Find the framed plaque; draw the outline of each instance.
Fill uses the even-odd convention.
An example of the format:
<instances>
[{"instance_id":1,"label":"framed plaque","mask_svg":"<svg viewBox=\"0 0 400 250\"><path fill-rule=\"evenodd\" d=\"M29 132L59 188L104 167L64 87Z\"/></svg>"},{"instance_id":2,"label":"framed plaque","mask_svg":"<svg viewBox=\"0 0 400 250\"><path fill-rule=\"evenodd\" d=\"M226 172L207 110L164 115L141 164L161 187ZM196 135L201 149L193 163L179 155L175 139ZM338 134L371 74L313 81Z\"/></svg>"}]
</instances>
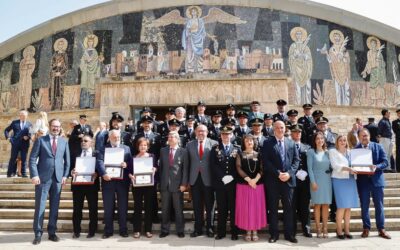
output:
<instances>
[{"instance_id":1,"label":"framed plaque","mask_svg":"<svg viewBox=\"0 0 400 250\"><path fill-rule=\"evenodd\" d=\"M106 148L105 151L104 161L106 174L110 176L113 179L123 179L123 168L121 167L121 163L124 162L124 148L120 148L116 147L118 148Z\"/></svg>"},{"instance_id":2,"label":"framed plaque","mask_svg":"<svg viewBox=\"0 0 400 250\"><path fill-rule=\"evenodd\" d=\"M350 150L350 164L352 169L358 173L356 174L370 175L372 175L376 172L374 171L369 167L373 165L372 155L372 151L370 149L358 148Z\"/></svg>"},{"instance_id":3,"label":"framed plaque","mask_svg":"<svg viewBox=\"0 0 400 250\"><path fill-rule=\"evenodd\" d=\"M94 184L95 179L94 175L95 171L96 158L94 157L77 157L76 159L75 170L77 173L74 177L72 181L73 186L74 185L89 185Z\"/></svg>"},{"instance_id":4,"label":"framed plaque","mask_svg":"<svg viewBox=\"0 0 400 250\"><path fill-rule=\"evenodd\" d=\"M154 185L153 164L153 158L151 157L143 157L141 158L134 158L133 161L133 171L135 179L132 184L136 187L145 186L152 186Z\"/></svg>"}]
</instances>

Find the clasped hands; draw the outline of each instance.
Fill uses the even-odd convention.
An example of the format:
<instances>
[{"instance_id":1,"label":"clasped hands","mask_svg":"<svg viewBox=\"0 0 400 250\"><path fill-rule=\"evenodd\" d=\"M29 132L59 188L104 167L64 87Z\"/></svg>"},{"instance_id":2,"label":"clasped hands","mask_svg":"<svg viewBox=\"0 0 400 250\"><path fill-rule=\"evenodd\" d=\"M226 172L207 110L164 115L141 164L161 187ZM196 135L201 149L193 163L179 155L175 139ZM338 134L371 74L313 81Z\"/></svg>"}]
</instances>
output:
<instances>
[{"instance_id":1,"label":"clasped hands","mask_svg":"<svg viewBox=\"0 0 400 250\"><path fill-rule=\"evenodd\" d=\"M291 178L289 174L290 173L284 172L279 172L279 176L278 177L282 182L286 182Z\"/></svg>"}]
</instances>

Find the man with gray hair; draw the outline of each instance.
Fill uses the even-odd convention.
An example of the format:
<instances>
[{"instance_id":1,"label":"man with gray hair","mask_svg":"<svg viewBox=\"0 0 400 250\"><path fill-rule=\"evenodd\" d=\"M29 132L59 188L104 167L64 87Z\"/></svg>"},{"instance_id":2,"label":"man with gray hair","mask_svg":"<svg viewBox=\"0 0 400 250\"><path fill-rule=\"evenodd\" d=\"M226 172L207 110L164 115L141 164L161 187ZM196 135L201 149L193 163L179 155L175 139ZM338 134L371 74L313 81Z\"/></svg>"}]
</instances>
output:
<instances>
[{"instance_id":1,"label":"man with gray hair","mask_svg":"<svg viewBox=\"0 0 400 250\"><path fill-rule=\"evenodd\" d=\"M21 173L23 178L27 178L26 169L26 164L27 164L26 160L29 147L30 143L30 134L29 132L32 125L28 120L27 122L28 112L25 110L21 110L19 113L19 119L14 121L5 129L4 134L6 139L10 142L12 146L11 151L11 155L8 167L7 177L15 177L17 169L16 162L19 152L21 156L22 165L21 168ZM14 131L12 136L9 135L10 131Z\"/></svg>"},{"instance_id":2,"label":"man with gray hair","mask_svg":"<svg viewBox=\"0 0 400 250\"><path fill-rule=\"evenodd\" d=\"M175 109L175 113L176 119L182 123L185 122L186 118L186 111L183 107L179 107Z\"/></svg>"}]
</instances>

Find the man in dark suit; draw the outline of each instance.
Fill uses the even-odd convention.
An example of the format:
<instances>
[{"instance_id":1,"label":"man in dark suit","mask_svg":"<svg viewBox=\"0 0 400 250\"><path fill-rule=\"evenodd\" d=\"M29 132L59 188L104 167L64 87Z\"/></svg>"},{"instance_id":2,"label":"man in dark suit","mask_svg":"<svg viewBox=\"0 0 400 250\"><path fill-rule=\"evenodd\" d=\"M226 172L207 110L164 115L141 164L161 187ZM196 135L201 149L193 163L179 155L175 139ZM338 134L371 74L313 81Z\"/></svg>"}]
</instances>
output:
<instances>
[{"instance_id":1,"label":"man in dark suit","mask_svg":"<svg viewBox=\"0 0 400 250\"><path fill-rule=\"evenodd\" d=\"M11 151L11 155L8 167L7 173L7 177L12 177L16 175L17 167L17 157L20 152L22 164L21 169L21 173L23 178L27 178L26 169L26 164L27 164L26 160L29 147L30 143L30 134L29 132L32 125L27 119L28 115L28 112L24 110L20 110L19 115L20 119L12 121L12 123L5 129L4 133L6 140L9 140L12 146ZM9 135L10 131L14 131L12 136Z\"/></svg>"},{"instance_id":2,"label":"man in dark suit","mask_svg":"<svg viewBox=\"0 0 400 250\"><path fill-rule=\"evenodd\" d=\"M207 127L211 124L211 120L209 116L205 114L206 106L205 102L201 101L199 101L197 105L197 113L195 116L195 117L197 124L203 124L207 126Z\"/></svg>"},{"instance_id":3,"label":"man in dark suit","mask_svg":"<svg viewBox=\"0 0 400 250\"><path fill-rule=\"evenodd\" d=\"M251 130L248 126L248 115L247 113L243 111L239 111L237 114L238 120L239 125L236 127L233 133L236 138L236 143L237 145L241 145L242 143L242 137L247 134L251 132Z\"/></svg>"},{"instance_id":4,"label":"man in dark suit","mask_svg":"<svg viewBox=\"0 0 400 250\"><path fill-rule=\"evenodd\" d=\"M395 167L392 168L397 172L400 173L400 109L397 109L396 112L398 118L397 119L392 121L392 129L395 135L396 154L395 163ZM371 135L371 139L372 138L372 134L370 130ZM372 139L370 140L372 141Z\"/></svg>"},{"instance_id":5,"label":"man in dark suit","mask_svg":"<svg viewBox=\"0 0 400 250\"><path fill-rule=\"evenodd\" d=\"M179 130L179 134L184 136L185 138L185 144L183 145L181 145L181 147L185 147L187 143L195 139L195 130L196 124L194 115L189 115L186 120L184 126L181 126L181 129Z\"/></svg>"},{"instance_id":6,"label":"man in dark suit","mask_svg":"<svg viewBox=\"0 0 400 250\"><path fill-rule=\"evenodd\" d=\"M212 148L210 155L210 166L213 186L216 191L216 196L218 212L218 221L217 236L214 238L218 240L225 238L226 234L226 228L228 213L229 213L231 229L231 240L238 240L238 229L235 224L236 179L238 178L236 167L236 158L240 152L240 147L231 144L231 140L233 129L226 126L221 129L221 141Z\"/></svg>"},{"instance_id":7,"label":"man in dark suit","mask_svg":"<svg viewBox=\"0 0 400 250\"><path fill-rule=\"evenodd\" d=\"M91 126L87 124L87 117L85 114L81 114L79 118L79 124L75 126L72 132L68 141L70 153L71 161L71 166L75 166L75 162L76 158L81 150L81 141L83 137L83 136L88 135L93 138L93 132Z\"/></svg>"},{"instance_id":8,"label":"man in dark suit","mask_svg":"<svg viewBox=\"0 0 400 250\"><path fill-rule=\"evenodd\" d=\"M139 133L143 131L143 129L141 125L142 121L141 123L141 118L145 116L151 116L151 113L152 111L150 107L143 107L141 111L140 112L140 118L136 123L136 132Z\"/></svg>"},{"instance_id":9,"label":"man in dark suit","mask_svg":"<svg viewBox=\"0 0 400 250\"><path fill-rule=\"evenodd\" d=\"M175 109L173 108L168 108L168 110L166 114L165 115L165 119L163 123L156 128L158 129L157 131L160 135L162 137L167 137L169 132L170 132L169 124L168 123L171 119L175 119Z\"/></svg>"},{"instance_id":10,"label":"man in dark suit","mask_svg":"<svg viewBox=\"0 0 400 250\"><path fill-rule=\"evenodd\" d=\"M210 152L212 147L218 143L206 137L208 132L206 125L201 124L196 127L196 140L189 142L186 146L186 148L190 165L189 168L189 184L191 185L195 224L194 227L194 232L189 236L196 237L203 234L204 214L203 208L205 204L207 218L207 237L214 237L212 213L214 202L214 193L211 182L210 163Z\"/></svg>"},{"instance_id":11,"label":"man in dark suit","mask_svg":"<svg viewBox=\"0 0 400 250\"><path fill-rule=\"evenodd\" d=\"M97 230L98 220L98 202L99 180L98 175L96 172L93 174L94 180L94 184L84 185L75 185L72 179L71 189L73 196L73 238L79 238L81 231L82 209L83 211L85 196L88 204L89 214L89 232L86 238L93 238ZM93 139L89 135L85 135L82 139L81 146L81 151L77 157L94 157L99 159L99 151L94 151L92 148ZM73 178L79 173L75 171L75 166L71 166L72 169L71 174Z\"/></svg>"},{"instance_id":12,"label":"man in dark suit","mask_svg":"<svg viewBox=\"0 0 400 250\"><path fill-rule=\"evenodd\" d=\"M222 111L220 110L216 110L212 115L211 120L212 120L210 125L208 127L209 132L208 135L209 138L216 141L219 140L220 136L220 131L222 127L221 123L222 119Z\"/></svg>"},{"instance_id":13,"label":"man in dark suit","mask_svg":"<svg viewBox=\"0 0 400 250\"><path fill-rule=\"evenodd\" d=\"M298 119L298 123L302 125L303 129L302 130L302 135L301 142L304 143L308 144L308 138L312 136L314 133L315 126L314 119L311 114L313 113L311 112L313 107L311 104L304 104L303 107L304 116L303 116Z\"/></svg>"},{"instance_id":14,"label":"man in dark suit","mask_svg":"<svg viewBox=\"0 0 400 250\"><path fill-rule=\"evenodd\" d=\"M185 149L179 146L180 135L176 132L170 132L168 136L168 146L161 149L160 158L160 184L162 207L162 220L160 238L163 238L169 235L170 229L171 207L171 202L175 213L176 231L179 238L184 238L184 227L183 204L183 193L186 189L188 181L189 165L188 155Z\"/></svg>"},{"instance_id":15,"label":"man in dark suit","mask_svg":"<svg viewBox=\"0 0 400 250\"><path fill-rule=\"evenodd\" d=\"M105 145L105 137L106 137L108 132L106 128L106 123L104 122L100 122L99 124L99 128L95 136L95 150L99 152L100 152L104 151Z\"/></svg>"},{"instance_id":16,"label":"man in dark suit","mask_svg":"<svg viewBox=\"0 0 400 250\"><path fill-rule=\"evenodd\" d=\"M303 235L310 238L312 237L310 223L310 212L309 208L310 202L310 184L308 175L307 162L307 158L306 154L310 147L310 146L301 142L302 134L302 126L299 124L290 127L291 133L291 137L294 142L299 155L300 161L298 169L296 173L296 187L294 191L294 207L297 213L294 213L294 231L296 232L297 219L301 220ZM307 176L303 177L306 172Z\"/></svg>"},{"instance_id":17,"label":"man in dark suit","mask_svg":"<svg viewBox=\"0 0 400 250\"><path fill-rule=\"evenodd\" d=\"M369 130L370 134L370 139L373 143L374 142L378 143L378 126L375 122L375 118L371 117L369 118L368 119L368 124L363 126L365 127L363 128L367 128ZM394 120L396 121L399 120L400 123L400 121L400 119ZM393 127L393 131L395 131L395 128ZM399 122L399 127L400 129L400 124ZM400 146L398 148L400 151ZM400 155L400 153L398 154L395 155ZM395 126L394 125L392 122L393 126ZM396 134L397 137L397 133L395 132ZM399 135L400 137L400 132Z\"/></svg>"},{"instance_id":18,"label":"man in dark suit","mask_svg":"<svg viewBox=\"0 0 400 250\"><path fill-rule=\"evenodd\" d=\"M268 113L267 112L264 116L264 126L262 130L262 133L264 137L267 137L274 136L273 127L273 118L272 114Z\"/></svg>"},{"instance_id":19,"label":"man in dark suit","mask_svg":"<svg viewBox=\"0 0 400 250\"><path fill-rule=\"evenodd\" d=\"M274 122L279 120L285 122L288 120L288 117L286 113L285 112L285 107L287 104L286 100L280 99L276 101L277 107L278 112L277 113L273 115L273 120Z\"/></svg>"},{"instance_id":20,"label":"man in dark suit","mask_svg":"<svg viewBox=\"0 0 400 250\"><path fill-rule=\"evenodd\" d=\"M133 155L137 155L138 151L136 147L136 144L139 138L144 137L148 139L150 143L150 147L148 151L150 153L155 155L157 162L160 154L161 142L161 135L152 131L153 124L153 120L152 117L148 116L144 116L141 118L141 122L142 132L137 133L133 141Z\"/></svg>"},{"instance_id":21,"label":"man in dark suit","mask_svg":"<svg viewBox=\"0 0 400 250\"><path fill-rule=\"evenodd\" d=\"M70 164L70 158L68 145L65 139L59 136L61 124L57 119L53 119L49 122L50 128L50 134L49 135L38 138L35 142L30 155L30 174L32 182L35 186L35 210L33 226L35 237L33 241L34 245L40 244L43 231L43 223L47 197L49 195L50 212L49 213L49 220L47 228L49 240L56 242L60 240L56 234L58 213L62 185L66 185L66 180L69 174Z\"/></svg>"},{"instance_id":22,"label":"man in dark suit","mask_svg":"<svg viewBox=\"0 0 400 250\"><path fill-rule=\"evenodd\" d=\"M123 175L123 179L113 179L107 174L104 163L104 152L101 152L98 162L98 173L103 179L102 184L102 188L104 212L104 233L102 237L104 239L111 237L114 231L113 222L115 199L117 196L119 232L120 236L125 238L128 237L127 222L128 196L130 183L129 175L129 169L132 169L132 155L128 146L121 144L121 131L113 129L109 131L109 139L110 143L106 145L106 148L122 148L124 151L124 158L121 164Z\"/></svg>"},{"instance_id":23,"label":"man in dark suit","mask_svg":"<svg viewBox=\"0 0 400 250\"><path fill-rule=\"evenodd\" d=\"M231 103L229 103L226 108L226 118L229 118L234 120L235 122L235 127L239 125L238 121L235 117L236 111L236 106Z\"/></svg>"},{"instance_id":24,"label":"man in dark suit","mask_svg":"<svg viewBox=\"0 0 400 250\"><path fill-rule=\"evenodd\" d=\"M293 243L298 243L297 239L295 237L293 213L293 197L294 189L296 186L296 177L295 175L299 165L300 159L294 142L288 138L284 137L285 129L285 125L283 121L276 121L274 124L274 132L275 136L271 137L264 141L264 145L262 149L262 155L265 177L264 176L267 193L269 220L269 229L270 237L269 242L273 243L277 241L279 237L278 224L278 208L279 200L281 200L283 206L284 222L284 231L285 239Z\"/></svg>"},{"instance_id":25,"label":"man in dark suit","mask_svg":"<svg viewBox=\"0 0 400 250\"><path fill-rule=\"evenodd\" d=\"M361 237L365 238L369 236L369 232L371 228L371 225L369 211L370 201L371 195L374 202L376 226L379 232L379 236L386 239L391 239L390 235L385 231L384 224L385 220L384 213L384 194L385 180L383 171L388 165L388 160L385 151L381 145L370 141L370 135L368 129L363 128L358 133L360 143L355 148L365 148L372 151L373 165L369 167L374 171L374 175L363 175L361 174L357 175L357 184L360 200L363 225L363 230Z\"/></svg>"}]
</instances>

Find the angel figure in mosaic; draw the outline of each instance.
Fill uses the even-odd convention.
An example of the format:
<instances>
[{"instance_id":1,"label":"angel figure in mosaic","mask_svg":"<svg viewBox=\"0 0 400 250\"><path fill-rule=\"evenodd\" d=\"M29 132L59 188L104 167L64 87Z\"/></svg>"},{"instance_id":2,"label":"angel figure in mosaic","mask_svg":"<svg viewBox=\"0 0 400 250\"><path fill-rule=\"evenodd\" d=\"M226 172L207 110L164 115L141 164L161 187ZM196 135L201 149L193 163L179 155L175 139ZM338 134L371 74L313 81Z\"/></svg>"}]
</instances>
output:
<instances>
[{"instance_id":1,"label":"angel figure in mosaic","mask_svg":"<svg viewBox=\"0 0 400 250\"><path fill-rule=\"evenodd\" d=\"M350 57L348 52L346 48L349 38L344 36L342 32L338 30L332 30L329 36L332 46L328 51L325 43L323 48L319 50L321 54L325 54L330 67L331 76L333 81L335 85L336 95L336 103L339 105L350 105L350 89L349 85L350 75Z\"/></svg>"},{"instance_id":2,"label":"angel figure in mosaic","mask_svg":"<svg viewBox=\"0 0 400 250\"><path fill-rule=\"evenodd\" d=\"M91 34L85 37L83 45L85 50L81 59L80 65L81 73L81 82L80 105L80 109L89 108L93 108L95 99L95 85L96 79L100 78L100 65L99 63L100 59L97 52L95 48L98 43L98 38L95 34Z\"/></svg>"},{"instance_id":3,"label":"angel figure in mosaic","mask_svg":"<svg viewBox=\"0 0 400 250\"><path fill-rule=\"evenodd\" d=\"M377 37L371 36L367 39L366 43L369 50L367 54L367 62L365 68L361 73L363 78L366 78L369 73L370 77L370 99L373 100L375 105L378 104L379 100L383 101L385 99L385 95L384 86L386 82L386 64L383 57L382 52L385 46L381 44L380 40Z\"/></svg>"},{"instance_id":4,"label":"angel figure in mosaic","mask_svg":"<svg viewBox=\"0 0 400 250\"><path fill-rule=\"evenodd\" d=\"M307 31L301 27L294 27L290 33L291 39L294 41L291 45L289 49L289 62L290 72L296 85L296 104L300 104L311 103L311 81L310 81L312 73L313 63L310 48L308 47L308 43L311 35L307 35Z\"/></svg>"},{"instance_id":5,"label":"angel figure in mosaic","mask_svg":"<svg viewBox=\"0 0 400 250\"><path fill-rule=\"evenodd\" d=\"M206 33L205 24L217 22L229 24L242 24L247 22L240 19L240 18L227 13L218 8L213 7L209 9L208 14L202 18L202 9L198 6L189 6L186 10L186 18L181 16L180 10L174 10L153 21L148 25L151 27L157 27L166 26L172 24L177 24L184 25L184 29L182 35L182 46L185 51L186 49L185 68L186 72L203 72L203 60L204 40L207 36L215 40L215 36Z\"/></svg>"},{"instance_id":6,"label":"angel figure in mosaic","mask_svg":"<svg viewBox=\"0 0 400 250\"><path fill-rule=\"evenodd\" d=\"M20 63L19 68L19 109L29 109L31 104L32 84L32 74L34 70L36 65L34 56L35 54L35 46L30 45L24 49L22 55L23 53L23 58Z\"/></svg>"},{"instance_id":7,"label":"angel figure in mosaic","mask_svg":"<svg viewBox=\"0 0 400 250\"><path fill-rule=\"evenodd\" d=\"M50 74L51 78L51 82L49 90L49 97L51 106L51 110L61 110L63 105L63 90L65 82L66 75L68 70L68 57L66 52L68 45L68 41L64 38L60 38L55 41L54 45L54 49L55 53L53 55L51 63L51 70Z\"/></svg>"}]
</instances>

